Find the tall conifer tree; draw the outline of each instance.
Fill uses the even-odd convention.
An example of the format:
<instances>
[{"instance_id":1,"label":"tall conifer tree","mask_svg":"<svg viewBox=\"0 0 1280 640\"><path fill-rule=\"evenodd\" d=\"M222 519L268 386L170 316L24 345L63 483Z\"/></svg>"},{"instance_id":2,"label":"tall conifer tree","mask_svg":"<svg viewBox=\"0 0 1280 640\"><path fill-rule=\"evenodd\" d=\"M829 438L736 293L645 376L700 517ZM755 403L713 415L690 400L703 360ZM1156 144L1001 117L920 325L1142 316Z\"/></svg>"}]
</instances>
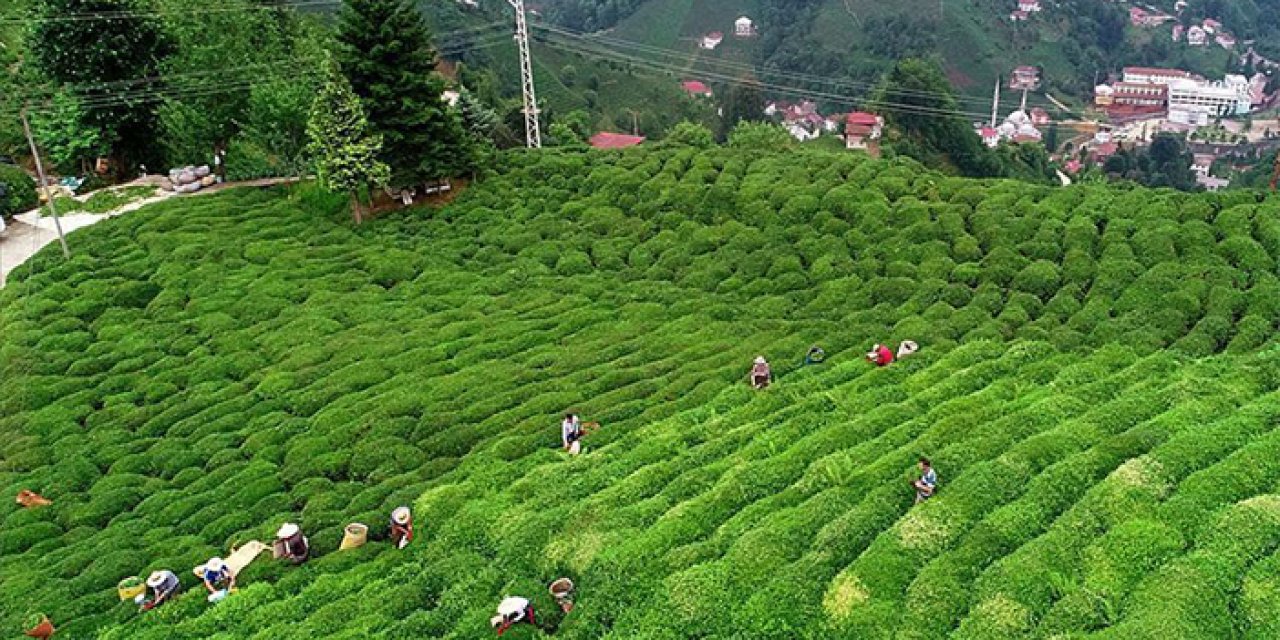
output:
<instances>
[{"instance_id":1,"label":"tall conifer tree","mask_svg":"<svg viewBox=\"0 0 1280 640\"><path fill-rule=\"evenodd\" d=\"M370 123L383 140L381 159L391 167L393 185L405 186L459 174L471 169L470 148L458 117L447 108L442 99L444 81L436 71L437 54L430 41L429 29L418 11L408 0L346 0L338 28L339 61L356 94L361 98Z\"/></svg>"}]
</instances>

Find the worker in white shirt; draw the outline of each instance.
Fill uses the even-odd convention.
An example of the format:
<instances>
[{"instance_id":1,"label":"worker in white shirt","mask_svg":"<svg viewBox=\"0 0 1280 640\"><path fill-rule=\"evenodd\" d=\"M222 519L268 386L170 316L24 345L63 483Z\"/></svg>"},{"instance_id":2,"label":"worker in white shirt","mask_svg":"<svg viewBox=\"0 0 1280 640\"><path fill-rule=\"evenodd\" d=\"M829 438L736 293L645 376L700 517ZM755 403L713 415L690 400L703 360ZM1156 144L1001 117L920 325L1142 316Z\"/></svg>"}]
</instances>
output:
<instances>
[{"instance_id":1,"label":"worker in white shirt","mask_svg":"<svg viewBox=\"0 0 1280 640\"><path fill-rule=\"evenodd\" d=\"M536 626L533 607L529 600L521 597L509 596L502 600L497 609L497 615L491 618L491 626L497 630L497 635L501 636L512 625L524 622Z\"/></svg>"}]
</instances>

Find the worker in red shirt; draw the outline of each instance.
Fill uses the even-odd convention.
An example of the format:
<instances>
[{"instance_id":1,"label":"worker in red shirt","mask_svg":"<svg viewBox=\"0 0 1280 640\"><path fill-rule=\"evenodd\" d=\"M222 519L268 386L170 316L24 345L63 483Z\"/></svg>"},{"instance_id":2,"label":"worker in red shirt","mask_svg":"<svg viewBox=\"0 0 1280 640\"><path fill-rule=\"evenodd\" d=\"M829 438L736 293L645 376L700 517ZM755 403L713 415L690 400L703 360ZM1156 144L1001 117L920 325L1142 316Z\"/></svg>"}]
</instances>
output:
<instances>
[{"instance_id":1,"label":"worker in red shirt","mask_svg":"<svg viewBox=\"0 0 1280 640\"><path fill-rule=\"evenodd\" d=\"M867 360L881 367L887 366L893 362L894 358L893 352L887 347L881 344L875 344L871 351L867 353Z\"/></svg>"}]
</instances>

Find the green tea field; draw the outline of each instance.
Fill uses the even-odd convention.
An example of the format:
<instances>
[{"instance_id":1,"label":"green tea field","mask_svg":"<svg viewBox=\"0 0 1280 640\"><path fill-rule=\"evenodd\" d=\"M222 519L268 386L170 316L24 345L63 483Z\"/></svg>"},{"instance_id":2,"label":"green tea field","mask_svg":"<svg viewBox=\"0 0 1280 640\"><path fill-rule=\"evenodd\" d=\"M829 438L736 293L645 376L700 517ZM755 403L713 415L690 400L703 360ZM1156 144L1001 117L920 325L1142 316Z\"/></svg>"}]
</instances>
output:
<instances>
[{"instance_id":1,"label":"green tea field","mask_svg":"<svg viewBox=\"0 0 1280 640\"><path fill-rule=\"evenodd\" d=\"M306 184L165 201L72 234L69 262L52 245L15 273L0 298L0 626L16 638L29 614L47 614L61 637L115 639L493 638L488 618L505 595L531 598L540 624L513 626L503 639L849 638L864 639L1280 639L1280 198L1241 190L1206 195L1095 184L1062 188L941 176L912 162L809 150L782 154L656 147L616 153L556 151L504 155L502 168L441 209L407 209L353 228L343 199ZM213 605L190 569L249 540L269 541L283 521L299 522L315 551L300 567L263 555L239 575L240 591ZM147 613L116 596L118 580L170 568L183 580L181 596ZM559 449L559 419L566 409L603 424L575 458ZM411 505L418 537L403 551L384 541L391 509ZM920 342L920 352L882 369L863 360L872 343ZM941 482L933 499L913 505L917 457L932 457ZM562 615L546 586L563 575L577 583L576 609ZM777 383L757 392L745 380L755 354L772 361ZM370 544L339 552L344 524L370 524ZM40 492L53 504L24 510L13 498L22 488ZM798 366L812 344L827 350L824 364Z\"/></svg>"}]
</instances>

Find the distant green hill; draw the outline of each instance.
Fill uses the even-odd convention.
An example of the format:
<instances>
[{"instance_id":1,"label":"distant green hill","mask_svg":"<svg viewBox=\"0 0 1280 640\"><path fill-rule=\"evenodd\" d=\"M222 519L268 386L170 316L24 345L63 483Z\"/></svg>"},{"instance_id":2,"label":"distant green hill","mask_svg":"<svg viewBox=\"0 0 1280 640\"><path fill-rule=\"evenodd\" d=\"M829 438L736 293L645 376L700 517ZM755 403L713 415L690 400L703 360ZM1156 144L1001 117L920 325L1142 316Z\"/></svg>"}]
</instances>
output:
<instances>
[{"instance_id":1,"label":"distant green hill","mask_svg":"<svg viewBox=\"0 0 1280 640\"><path fill-rule=\"evenodd\" d=\"M1168 26L1143 30L1128 26L1127 6L1101 0L1067 0L1044 3L1044 10L1017 24L1008 19L1017 4L1011 0L948 0L890 3L868 0L646 0L612 29L611 36L660 47L693 50L693 38L708 31L732 32L732 20L740 14L754 19L761 35L753 40L727 39L721 50L695 53L700 59L743 61L796 74L867 83L875 81L895 60L905 57L933 55L941 59L954 86L974 99L966 108L980 115L996 77L1008 77L1013 67L1025 64L1044 68L1045 88L1068 100L1086 99L1095 82L1126 65L1177 66L1217 78L1230 68L1230 53L1214 45L1199 50L1171 42ZM857 95L857 87L834 88L793 78L788 84ZM1258 27L1242 18L1235 31L1242 34ZM776 77L777 82L787 82L786 75ZM564 0L570 3L594 0Z\"/></svg>"},{"instance_id":2,"label":"distant green hill","mask_svg":"<svg viewBox=\"0 0 1280 640\"><path fill-rule=\"evenodd\" d=\"M49 247L13 274L0 302L0 627L15 637L26 612L49 614L64 637L110 640L493 637L487 619L505 594L532 598L543 632L517 626L504 638L1088 638L1099 640L1280 637L1280 429L1280 279L1280 198L1251 192L1200 194L1093 185L1060 188L946 177L908 161L804 150L782 154L644 147L627 152L509 152L501 169L443 208L400 211L352 229L341 198L318 193L311 184L169 200L71 234L71 260ZM316 553L300 567L262 557L243 571L239 593L210 606L190 569L235 544L268 539L283 521L300 522ZM164 567L178 572L186 592L145 614L116 596L117 580ZM558 417L568 409L603 424L577 459L558 450ZM384 542L388 512L400 504L414 507L418 537L403 551ZM910 485L918 455L932 456L942 482L936 497L915 506ZM862 360L870 345L916 339L923 350L884 369ZM561 575L577 583L577 608L562 616L545 589ZM758 393L744 383L756 353L773 361L776 384ZM372 542L355 551L336 550L347 522L370 524ZM54 504L26 511L13 502L18 489L38 490ZM813 343L828 351L824 365L797 366Z\"/></svg>"}]
</instances>

